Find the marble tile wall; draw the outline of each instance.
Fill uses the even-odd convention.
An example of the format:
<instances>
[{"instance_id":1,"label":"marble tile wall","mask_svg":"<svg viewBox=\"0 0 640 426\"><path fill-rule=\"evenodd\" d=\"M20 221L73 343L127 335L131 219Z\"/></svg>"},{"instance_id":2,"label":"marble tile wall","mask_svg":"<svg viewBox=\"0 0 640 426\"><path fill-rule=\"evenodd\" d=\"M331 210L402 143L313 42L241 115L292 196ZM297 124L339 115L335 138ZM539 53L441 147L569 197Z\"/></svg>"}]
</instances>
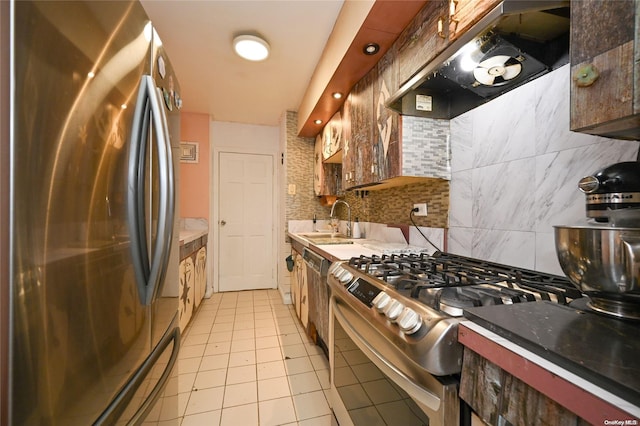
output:
<instances>
[{"instance_id":1,"label":"marble tile wall","mask_svg":"<svg viewBox=\"0 0 640 426\"><path fill-rule=\"evenodd\" d=\"M577 190L577 183L580 178L608 165L621 161L634 161L638 153L639 142L608 139L569 131L569 64L557 70L509 92L486 104L451 120L452 177L450 191L449 234L448 246L450 252L562 275L555 253L553 226L586 223L584 208L584 195Z\"/></svg>"}]
</instances>

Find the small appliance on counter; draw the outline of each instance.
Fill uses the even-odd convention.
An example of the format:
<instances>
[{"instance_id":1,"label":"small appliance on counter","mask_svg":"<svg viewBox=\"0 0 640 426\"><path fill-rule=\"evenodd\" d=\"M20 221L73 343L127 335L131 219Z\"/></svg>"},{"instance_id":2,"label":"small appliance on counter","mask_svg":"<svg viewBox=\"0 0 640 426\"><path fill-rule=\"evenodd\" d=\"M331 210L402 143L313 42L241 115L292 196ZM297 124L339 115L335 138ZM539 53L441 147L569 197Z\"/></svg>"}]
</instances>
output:
<instances>
[{"instance_id":1,"label":"small appliance on counter","mask_svg":"<svg viewBox=\"0 0 640 426\"><path fill-rule=\"evenodd\" d=\"M586 217L593 220L581 226L554 226L556 250L560 266L569 279L578 289L589 297L585 308L610 316L640 321L640 161L617 163L604 168L589 176L582 178L577 187L586 194Z\"/></svg>"},{"instance_id":2,"label":"small appliance on counter","mask_svg":"<svg viewBox=\"0 0 640 426\"><path fill-rule=\"evenodd\" d=\"M634 209L636 219L640 217L640 162L623 162L614 164L602 169L592 175L584 177L580 180L578 186L580 190L586 194L586 214L588 218L592 218L599 222L609 222L612 214L624 209Z\"/></svg>"},{"instance_id":3,"label":"small appliance on counter","mask_svg":"<svg viewBox=\"0 0 640 426\"><path fill-rule=\"evenodd\" d=\"M562 269L569 279L578 289L589 297L586 306L593 310L610 316L627 319L640 320L640 228L616 228L609 226L590 226L555 226L555 240L558 259Z\"/></svg>"}]
</instances>

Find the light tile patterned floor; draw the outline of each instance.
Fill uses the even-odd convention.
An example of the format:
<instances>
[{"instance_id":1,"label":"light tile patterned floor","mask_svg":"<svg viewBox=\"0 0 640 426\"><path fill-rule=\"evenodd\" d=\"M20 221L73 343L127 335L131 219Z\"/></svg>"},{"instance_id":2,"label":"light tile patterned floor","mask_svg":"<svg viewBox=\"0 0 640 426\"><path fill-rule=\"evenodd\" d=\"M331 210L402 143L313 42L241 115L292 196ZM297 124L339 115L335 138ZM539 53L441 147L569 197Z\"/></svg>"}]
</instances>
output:
<instances>
[{"instance_id":1,"label":"light tile patterned floor","mask_svg":"<svg viewBox=\"0 0 640 426\"><path fill-rule=\"evenodd\" d=\"M261 425L337 426L328 404L329 373L327 360L320 348L314 345L304 333L291 305L284 305L277 290L257 290L228 293L218 293L203 301L184 333L179 358L179 403L183 426L241 426Z\"/></svg>"}]
</instances>

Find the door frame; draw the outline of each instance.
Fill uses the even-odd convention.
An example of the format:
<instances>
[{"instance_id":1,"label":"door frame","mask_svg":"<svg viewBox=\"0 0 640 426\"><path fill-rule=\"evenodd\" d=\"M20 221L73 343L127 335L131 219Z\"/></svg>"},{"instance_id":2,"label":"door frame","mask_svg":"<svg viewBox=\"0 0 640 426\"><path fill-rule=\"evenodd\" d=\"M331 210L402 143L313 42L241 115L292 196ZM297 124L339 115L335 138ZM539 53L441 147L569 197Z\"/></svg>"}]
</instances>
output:
<instances>
[{"instance_id":1,"label":"door frame","mask_svg":"<svg viewBox=\"0 0 640 426\"><path fill-rule=\"evenodd\" d=\"M279 285L277 261L278 253L279 210L280 178L278 171L277 153L267 149L263 150L258 149L240 148L225 146L214 147L211 151L211 169L210 176L212 183L211 187L213 190L210 197L209 220L209 230L208 251L208 257L211 261L212 266L209 270L209 279L213 284L213 292L219 292L219 278L218 274L219 268L219 212L218 210L220 194L219 162L221 153L228 153L252 155L263 155L271 158L272 166L272 180L273 184L272 201L272 210L273 224L271 229L272 235L272 256L271 260L273 267L273 289L277 289ZM210 253L214 253L212 257Z\"/></svg>"}]
</instances>

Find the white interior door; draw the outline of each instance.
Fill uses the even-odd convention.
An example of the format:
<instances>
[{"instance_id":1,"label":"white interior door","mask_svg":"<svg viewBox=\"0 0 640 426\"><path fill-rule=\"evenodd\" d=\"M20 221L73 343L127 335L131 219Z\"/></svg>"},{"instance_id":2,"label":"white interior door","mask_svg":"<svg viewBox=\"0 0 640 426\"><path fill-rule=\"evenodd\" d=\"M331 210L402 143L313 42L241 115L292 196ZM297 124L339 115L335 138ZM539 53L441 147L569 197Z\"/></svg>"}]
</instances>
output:
<instances>
[{"instance_id":1,"label":"white interior door","mask_svg":"<svg viewBox=\"0 0 640 426\"><path fill-rule=\"evenodd\" d=\"M276 288L274 269L275 265L273 253L274 230L273 211L273 157L268 155L219 152L219 178L220 186L218 234L219 242L219 291L230 291L254 289Z\"/></svg>"}]
</instances>

